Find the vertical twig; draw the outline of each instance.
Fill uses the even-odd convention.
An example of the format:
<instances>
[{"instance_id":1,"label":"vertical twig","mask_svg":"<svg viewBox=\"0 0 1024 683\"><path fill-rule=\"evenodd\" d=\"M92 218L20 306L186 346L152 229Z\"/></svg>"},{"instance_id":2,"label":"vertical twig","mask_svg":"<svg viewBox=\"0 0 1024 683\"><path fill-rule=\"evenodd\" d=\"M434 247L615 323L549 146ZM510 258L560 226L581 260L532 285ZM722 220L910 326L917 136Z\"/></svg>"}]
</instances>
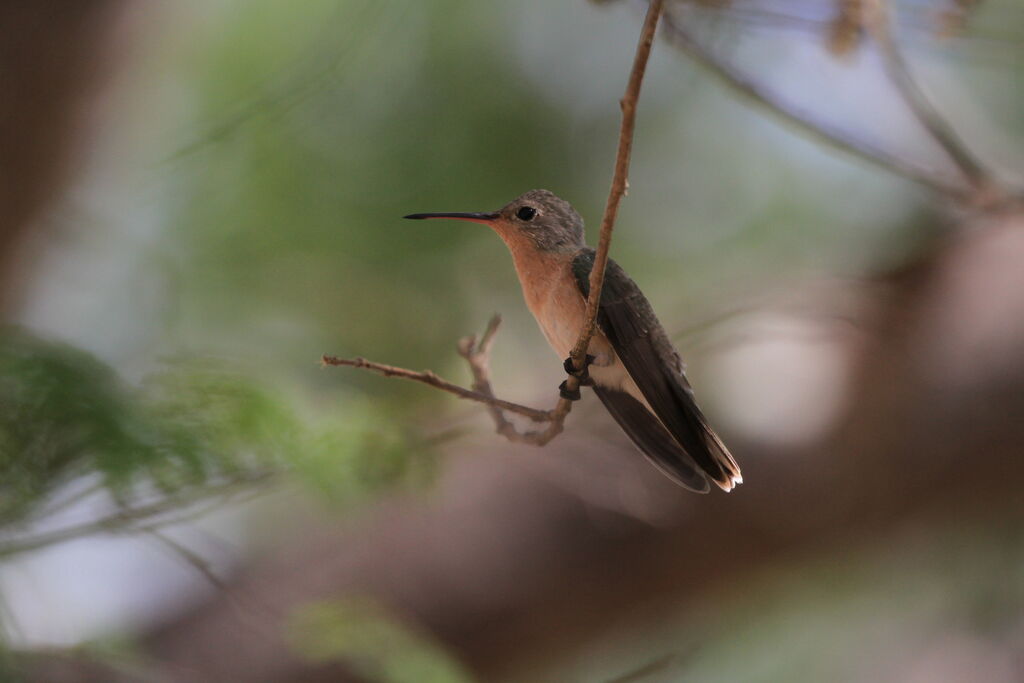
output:
<instances>
[{"instance_id":1,"label":"vertical twig","mask_svg":"<svg viewBox=\"0 0 1024 683\"><path fill-rule=\"evenodd\" d=\"M594 262L589 278L589 294L587 302L585 323L571 354L575 368L582 371L587 349L595 330L597 312L600 300L612 234L620 203L628 188L628 175L639 94L664 2L660 0L653 0L648 7L625 95L620 102L622 120L613 177L601 225L600 234ZM570 390L578 389L578 379L570 375L568 381Z\"/></svg>"}]
</instances>

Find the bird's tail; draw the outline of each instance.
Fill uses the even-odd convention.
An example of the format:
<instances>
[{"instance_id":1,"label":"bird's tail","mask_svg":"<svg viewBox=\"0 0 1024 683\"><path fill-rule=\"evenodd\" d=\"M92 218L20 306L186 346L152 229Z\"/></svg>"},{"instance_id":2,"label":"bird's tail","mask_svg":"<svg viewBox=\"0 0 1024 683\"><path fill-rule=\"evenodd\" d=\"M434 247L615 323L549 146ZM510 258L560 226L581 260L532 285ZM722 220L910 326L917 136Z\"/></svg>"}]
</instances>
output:
<instances>
[{"instance_id":1,"label":"bird's tail","mask_svg":"<svg viewBox=\"0 0 1024 683\"><path fill-rule=\"evenodd\" d=\"M711 457L720 469L722 476L711 478L723 491L730 492L735 486L743 483L742 475L739 467L735 460L720 438L706 422L702 420L705 444Z\"/></svg>"},{"instance_id":2,"label":"bird's tail","mask_svg":"<svg viewBox=\"0 0 1024 683\"><path fill-rule=\"evenodd\" d=\"M703 493L708 492L710 480L724 491L730 491L743 481L738 465L721 440L710 427L695 405L687 412L692 428L687 431L684 446L681 439L675 437L657 417L642 403L627 392L594 385L594 391L612 416L641 452L663 473L677 483L693 491Z\"/></svg>"},{"instance_id":3,"label":"bird's tail","mask_svg":"<svg viewBox=\"0 0 1024 683\"><path fill-rule=\"evenodd\" d=\"M709 489L708 479L704 472L671 435L658 419L639 401L627 392L594 385L595 393L626 434L655 467L679 485L698 493L706 493Z\"/></svg>"}]
</instances>

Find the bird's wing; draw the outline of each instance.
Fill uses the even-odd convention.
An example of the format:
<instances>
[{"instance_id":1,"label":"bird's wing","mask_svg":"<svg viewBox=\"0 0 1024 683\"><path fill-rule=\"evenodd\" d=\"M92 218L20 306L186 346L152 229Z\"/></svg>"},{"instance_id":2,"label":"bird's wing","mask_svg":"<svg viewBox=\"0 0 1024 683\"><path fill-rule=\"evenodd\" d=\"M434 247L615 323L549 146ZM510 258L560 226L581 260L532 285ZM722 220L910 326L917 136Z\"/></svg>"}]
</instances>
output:
<instances>
[{"instance_id":1,"label":"bird's wing","mask_svg":"<svg viewBox=\"0 0 1024 683\"><path fill-rule=\"evenodd\" d=\"M626 392L595 385L593 389L608 411L620 426L652 464L670 478L686 488L699 493L706 493L709 489L708 481L701 470L690 456L686 454L661 423L641 402Z\"/></svg>"},{"instance_id":2,"label":"bird's wing","mask_svg":"<svg viewBox=\"0 0 1024 683\"><path fill-rule=\"evenodd\" d=\"M735 461L709 425L695 402L691 388L684 375L682 362L656 317L649 303L637 286L614 261L608 260L597 319L598 324L656 416L688 456L694 460L708 477L722 488L728 490L741 481L740 471ZM586 247L574 257L572 268L578 287L585 298L589 295L589 276L594 260L594 250Z\"/></svg>"}]
</instances>

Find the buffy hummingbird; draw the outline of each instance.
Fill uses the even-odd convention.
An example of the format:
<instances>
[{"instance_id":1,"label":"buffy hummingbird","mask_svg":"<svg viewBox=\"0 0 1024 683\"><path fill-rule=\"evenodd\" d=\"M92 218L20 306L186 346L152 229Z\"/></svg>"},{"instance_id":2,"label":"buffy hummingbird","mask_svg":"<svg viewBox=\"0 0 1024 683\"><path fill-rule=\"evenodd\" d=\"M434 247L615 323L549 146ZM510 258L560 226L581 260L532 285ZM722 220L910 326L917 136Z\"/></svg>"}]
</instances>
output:
<instances>
[{"instance_id":1,"label":"buffy hummingbird","mask_svg":"<svg viewBox=\"0 0 1024 683\"><path fill-rule=\"evenodd\" d=\"M707 492L711 481L726 492L743 481L738 465L697 406L680 357L639 287L614 260L608 259L597 317L597 328L589 344L586 367L577 373L569 356L584 323L590 276L596 252L584 243L584 221L569 203L546 190L530 190L497 211L488 213L421 213L404 216L409 219L445 218L480 223L491 227L509 247L527 305L553 350L564 360L564 367L592 389L632 442L658 469L680 485L697 492ZM578 400L580 394L568 395L562 385L563 396Z\"/></svg>"}]
</instances>

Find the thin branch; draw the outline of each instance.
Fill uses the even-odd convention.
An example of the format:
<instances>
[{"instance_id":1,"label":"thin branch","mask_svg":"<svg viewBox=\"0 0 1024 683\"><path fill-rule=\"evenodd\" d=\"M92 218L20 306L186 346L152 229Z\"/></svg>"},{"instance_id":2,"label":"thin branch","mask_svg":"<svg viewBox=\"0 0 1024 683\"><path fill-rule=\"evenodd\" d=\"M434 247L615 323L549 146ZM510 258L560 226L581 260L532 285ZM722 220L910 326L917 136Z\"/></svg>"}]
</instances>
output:
<instances>
[{"instance_id":1,"label":"thin branch","mask_svg":"<svg viewBox=\"0 0 1024 683\"><path fill-rule=\"evenodd\" d=\"M230 584L215 573L212 569L209 561L193 550L153 527L141 530L147 534L194 569L243 614L251 615L255 612L264 620L270 619L268 623L278 623L283 616L254 595L243 594L239 586Z\"/></svg>"},{"instance_id":2,"label":"thin branch","mask_svg":"<svg viewBox=\"0 0 1024 683\"><path fill-rule=\"evenodd\" d=\"M34 515L34 521L44 519L64 510L99 492L105 488L105 482L99 481L84 487L84 488L60 501L53 503L49 508L44 508Z\"/></svg>"},{"instance_id":3,"label":"thin branch","mask_svg":"<svg viewBox=\"0 0 1024 683\"><path fill-rule=\"evenodd\" d=\"M599 240L594 262L589 278L589 294L587 302L585 323L571 354L576 370L583 370L588 346L595 330L597 313L601 295L612 234L619 206L628 189L628 175L639 94L664 2L660 0L653 0L648 7L625 94L620 103L622 119L613 177L601 225ZM569 391L578 390L579 380L571 374L568 379Z\"/></svg>"},{"instance_id":4,"label":"thin branch","mask_svg":"<svg viewBox=\"0 0 1024 683\"><path fill-rule=\"evenodd\" d=\"M455 395L461 398L478 402L525 416L537 422L543 422L550 419L550 412L499 399L493 396L459 386L441 378L430 370L419 372L367 360L360 357L348 359L325 355L320 359L323 366L345 366L370 370L386 377L396 377L426 384Z\"/></svg>"},{"instance_id":5,"label":"thin branch","mask_svg":"<svg viewBox=\"0 0 1024 683\"><path fill-rule=\"evenodd\" d=\"M562 398L553 410L545 411L500 399L495 396L490 380L489 360L492 347L501 322L500 316L495 315L489 322L484 334L478 341L475 335L461 339L457 348L458 354L467 361L474 379L471 390L442 379L430 371L419 372L366 360L361 358L343 359L325 355L322 359L323 365L345 366L366 369L383 375L419 382L448 392L461 398L484 404L496 427L496 431L510 441L542 446L549 442L563 430L564 419L571 410L571 401ZM546 427L540 430L520 431L505 415L506 411L525 416L536 422L548 423Z\"/></svg>"},{"instance_id":6,"label":"thin branch","mask_svg":"<svg viewBox=\"0 0 1024 683\"><path fill-rule=\"evenodd\" d=\"M684 53L737 93L820 142L864 160L958 201L966 201L973 195L969 189L946 177L938 170L901 157L817 118L809 112L801 110L781 96L715 55L703 45L670 13L666 13L663 23L663 34L669 43Z\"/></svg>"},{"instance_id":7,"label":"thin branch","mask_svg":"<svg viewBox=\"0 0 1024 683\"><path fill-rule=\"evenodd\" d=\"M892 33L887 3L883 0L867 4L870 10L864 24L878 46L885 70L904 102L918 121L949 157L978 193L986 194L996 188L992 177L948 122L933 105L917 83Z\"/></svg>"},{"instance_id":8,"label":"thin branch","mask_svg":"<svg viewBox=\"0 0 1024 683\"><path fill-rule=\"evenodd\" d=\"M98 533L112 533L133 532L140 529L149 531L165 525L159 518L184 506L197 505L214 497L223 496L220 502L227 502L233 494L270 479L275 474L269 470L221 484L205 487L186 496L170 496L145 504L121 509L99 519L29 536L24 536L0 541L0 558L39 549L63 542ZM139 527L141 523L146 523L146 527Z\"/></svg>"},{"instance_id":9,"label":"thin branch","mask_svg":"<svg viewBox=\"0 0 1024 683\"><path fill-rule=\"evenodd\" d=\"M212 569L209 562L197 553L158 530L154 529L146 529L145 532L192 567L215 588L221 591L228 591L228 586Z\"/></svg>"},{"instance_id":10,"label":"thin branch","mask_svg":"<svg viewBox=\"0 0 1024 683\"><path fill-rule=\"evenodd\" d=\"M265 488L256 488L247 492L239 491L226 493L222 498L209 501L205 505L198 501L185 510L178 514L162 516L151 522L143 523L137 523L131 530L145 532L173 527L192 522L205 517L228 503L240 506L248 503L266 494L269 490Z\"/></svg>"},{"instance_id":11,"label":"thin branch","mask_svg":"<svg viewBox=\"0 0 1024 683\"><path fill-rule=\"evenodd\" d=\"M540 430L521 432L506 417L494 396L490 378L489 359L495 336L502 320L498 314L491 319L481 340L477 342L476 336L464 337L458 344L458 352L467 362L474 377L473 390L495 400L486 404L498 433L513 442L542 446L549 442L563 430L564 420L571 409L571 401L561 399L554 410L547 412L548 427Z\"/></svg>"}]
</instances>

